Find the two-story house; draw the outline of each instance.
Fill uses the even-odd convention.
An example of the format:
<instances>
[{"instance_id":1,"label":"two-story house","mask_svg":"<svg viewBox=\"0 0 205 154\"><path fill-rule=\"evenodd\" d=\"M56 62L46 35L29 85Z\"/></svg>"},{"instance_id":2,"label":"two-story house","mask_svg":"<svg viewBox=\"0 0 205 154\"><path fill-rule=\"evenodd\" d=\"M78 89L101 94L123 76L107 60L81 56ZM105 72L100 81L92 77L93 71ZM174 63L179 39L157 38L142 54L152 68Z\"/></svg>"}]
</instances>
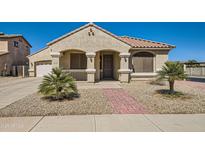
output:
<instances>
[{"instance_id":1,"label":"two-story house","mask_svg":"<svg viewBox=\"0 0 205 154\"><path fill-rule=\"evenodd\" d=\"M17 34L5 34L1 32L0 33L0 75L12 75L12 72L13 66L26 65L28 64L28 59L27 57L30 53L30 48L32 47L28 41L21 35Z\"/></svg>"}]
</instances>

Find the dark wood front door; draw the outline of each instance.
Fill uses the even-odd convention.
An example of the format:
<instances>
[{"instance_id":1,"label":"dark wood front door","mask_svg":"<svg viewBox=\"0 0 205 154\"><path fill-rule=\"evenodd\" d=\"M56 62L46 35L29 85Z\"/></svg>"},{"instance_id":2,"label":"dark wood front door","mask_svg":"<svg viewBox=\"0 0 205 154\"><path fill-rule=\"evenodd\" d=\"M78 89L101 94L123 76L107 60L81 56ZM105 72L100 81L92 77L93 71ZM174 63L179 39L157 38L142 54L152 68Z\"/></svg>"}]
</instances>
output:
<instances>
[{"instance_id":1,"label":"dark wood front door","mask_svg":"<svg viewBox=\"0 0 205 154\"><path fill-rule=\"evenodd\" d=\"M103 58L103 79L113 79L113 55L104 55Z\"/></svg>"}]
</instances>

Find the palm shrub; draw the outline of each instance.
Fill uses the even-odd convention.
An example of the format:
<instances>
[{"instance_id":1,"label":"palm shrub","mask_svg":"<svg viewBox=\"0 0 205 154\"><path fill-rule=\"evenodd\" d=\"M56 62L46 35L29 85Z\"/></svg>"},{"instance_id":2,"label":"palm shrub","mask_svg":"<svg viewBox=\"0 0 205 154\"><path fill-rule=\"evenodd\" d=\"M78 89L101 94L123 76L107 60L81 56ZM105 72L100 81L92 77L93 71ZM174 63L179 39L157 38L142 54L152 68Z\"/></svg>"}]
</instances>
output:
<instances>
[{"instance_id":1,"label":"palm shrub","mask_svg":"<svg viewBox=\"0 0 205 154\"><path fill-rule=\"evenodd\" d=\"M157 80L164 80L164 79L168 81L169 83L169 92L170 94L174 94L174 86L175 80L182 80L186 78L188 76L185 73L183 66L183 65L178 62L166 62L165 64L160 71L156 72L158 73L158 77Z\"/></svg>"},{"instance_id":2,"label":"palm shrub","mask_svg":"<svg viewBox=\"0 0 205 154\"><path fill-rule=\"evenodd\" d=\"M77 89L74 78L69 74L64 72L60 69L58 68L54 68L50 74L44 76L43 79L42 83L39 86L39 92L47 97L58 100L60 99L67 98L73 98L73 97L78 95Z\"/></svg>"}]
</instances>

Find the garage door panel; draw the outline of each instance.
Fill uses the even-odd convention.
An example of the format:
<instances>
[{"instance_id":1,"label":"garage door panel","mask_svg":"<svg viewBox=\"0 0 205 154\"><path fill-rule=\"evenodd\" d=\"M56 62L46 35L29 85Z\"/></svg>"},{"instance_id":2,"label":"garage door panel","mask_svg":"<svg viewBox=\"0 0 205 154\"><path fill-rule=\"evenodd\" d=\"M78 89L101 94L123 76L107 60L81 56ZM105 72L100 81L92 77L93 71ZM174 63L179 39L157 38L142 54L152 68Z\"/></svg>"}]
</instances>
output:
<instances>
[{"instance_id":1,"label":"garage door panel","mask_svg":"<svg viewBox=\"0 0 205 154\"><path fill-rule=\"evenodd\" d=\"M36 66L36 76L39 77L44 77L42 76L47 75L51 72L52 68L52 65L50 64L40 64Z\"/></svg>"}]
</instances>

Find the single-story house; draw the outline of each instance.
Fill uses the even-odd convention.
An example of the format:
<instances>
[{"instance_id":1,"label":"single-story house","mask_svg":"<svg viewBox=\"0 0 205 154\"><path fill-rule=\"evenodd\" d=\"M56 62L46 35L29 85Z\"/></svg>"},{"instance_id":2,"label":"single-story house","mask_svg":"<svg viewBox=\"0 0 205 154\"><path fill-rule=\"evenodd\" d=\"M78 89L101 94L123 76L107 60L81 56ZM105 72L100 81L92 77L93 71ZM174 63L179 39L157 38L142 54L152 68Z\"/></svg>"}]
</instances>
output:
<instances>
[{"instance_id":1,"label":"single-story house","mask_svg":"<svg viewBox=\"0 0 205 154\"><path fill-rule=\"evenodd\" d=\"M108 79L118 80L122 82L129 82L130 80L147 79L154 78L152 77L156 76L156 71L162 68L163 64L168 60L168 54L171 49L176 47L168 44L151 41L132 37L124 36L117 36L92 23L89 23L48 43L45 48L29 56L28 55L30 68L29 70L30 76L40 77L50 72L52 68L56 68L57 67L61 68L65 71L70 72L72 76L78 80L84 80L90 82L95 82L101 80L110 80Z\"/></svg>"}]
</instances>

